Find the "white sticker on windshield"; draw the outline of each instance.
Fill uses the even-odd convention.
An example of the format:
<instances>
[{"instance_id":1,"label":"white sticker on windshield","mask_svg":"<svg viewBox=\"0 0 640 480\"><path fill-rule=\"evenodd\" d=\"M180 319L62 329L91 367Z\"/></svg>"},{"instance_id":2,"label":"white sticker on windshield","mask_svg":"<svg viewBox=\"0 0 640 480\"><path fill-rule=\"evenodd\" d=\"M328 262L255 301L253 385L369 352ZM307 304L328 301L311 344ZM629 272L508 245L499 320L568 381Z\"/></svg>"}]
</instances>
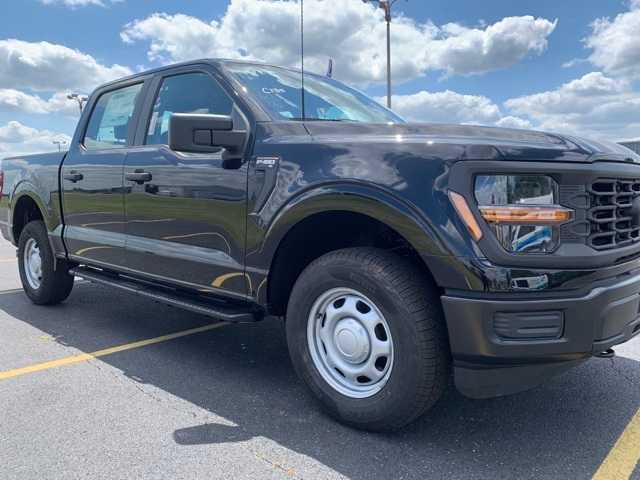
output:
<instances>
[{"instance_id":1,"label":"white sticker on windshield","mask_svg":"<svg viewBox=\"0 0 640 480\"><path fill-rule=\"evenodd\" d=\"M262 91L264 94L273 94L277 95L286 93L286 90L281 88L271 88L264 87L263 86Z\"/></svg>"},{"instance_id":2,"label":"white sticker on windshield","mask_svg":"<svg viewBox=\"0 0 640 480\"><path fill-rule=\"evenodd\" d=\"M173 112L167 111L166 110L163 114L161 121L161 134L164 134L163 135L169 131L169 123Z\"/></svg>"},{"instance_id":3,"label":"white sticker on windshield","mask_svg":"<svg viewBox=\"0 0 640 480\"><path fill-rule=\"evenodd\" d=\"M159 112L155 111L153 113L149 124L148 135L153 135L155 131L157 123L158 117L158 113Z\"/></svg>"}]
</instances>

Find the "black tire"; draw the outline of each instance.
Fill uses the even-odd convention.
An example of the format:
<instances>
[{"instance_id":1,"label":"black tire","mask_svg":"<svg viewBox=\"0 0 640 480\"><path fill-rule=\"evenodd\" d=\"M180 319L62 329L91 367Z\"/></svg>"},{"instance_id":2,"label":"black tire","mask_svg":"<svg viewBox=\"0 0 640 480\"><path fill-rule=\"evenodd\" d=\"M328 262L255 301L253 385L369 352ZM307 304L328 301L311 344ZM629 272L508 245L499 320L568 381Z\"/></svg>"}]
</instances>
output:
<instances>
[{"instance_id":1,"label":"black tire","mask_svg":"<svg viewBox=\"0 0 640 480\"><path fill-rule=\"evenodd\" d=\"M440 301L434 285L419 268L404 258L389 252L373 248L353 248L331 252L312 262L297 279L288 304L286 324L287 340L291 357L295 370L329 414L338 420L356 428L372 431L388 431L398 429L415 420L435 404L447 387L451 363L447 336ZM393 341L393 366L386 382L380 391L366 398L352 398L333 388L323 377L314 363L307 338L309 315L316 301L323 293L336 288L346 288L361 292L374 303L387 322Z\"/></svg>"},{"instance_id":2,"label":"black tire","mask_svg":"<svg viewBox=\"0 0 640 480\"><path fill-rule=\"evenodd\" d=\"M55 266L56 260L51 248L46 227L42 221L32 221L25 226L20 235L18 247L18 263L20 276L24 291L32 302L38 305L52 305L57 304L65 300L71 292L74 284L74 276L70 274L67 263L60 259ZM29 282L25 268L25 248L32 238L39 248L42 265L41 269L42 275L39 287L35 289Z\"/></svg>"}]
</instances>

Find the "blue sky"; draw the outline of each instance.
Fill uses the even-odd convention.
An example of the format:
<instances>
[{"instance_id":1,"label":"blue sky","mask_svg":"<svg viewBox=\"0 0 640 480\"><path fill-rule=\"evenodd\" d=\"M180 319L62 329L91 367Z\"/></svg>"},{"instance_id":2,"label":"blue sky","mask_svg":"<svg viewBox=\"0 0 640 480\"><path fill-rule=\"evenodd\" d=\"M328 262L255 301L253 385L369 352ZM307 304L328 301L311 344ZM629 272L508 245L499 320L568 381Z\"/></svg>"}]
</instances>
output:
<instances>
[{"instance_id":1,"label":"blue sky","mask_svg":"<svg viewBox=\"0 0 640 480\"><path fill-rule=\"evenodd\" d=\"M483 124L562 131L617 140L640 136L640 0L509 0L398 0L394 8L394 108L409 120ZM183 2L164 0L26 0L2 3L0 29L0 154L38 150L55 138L71 135L77 121L71 104L64 105L63 95L72 89L87 93L100 82L140 69L202 56L248 56L259 60L295 65L297 61L297 0L198 0ZM381 11L358 0L307 0L307 47L310 69L323 70L329 56L335 59L335 76L377 97L384 96L384 23Z\"/></svg>"}]
</instances>

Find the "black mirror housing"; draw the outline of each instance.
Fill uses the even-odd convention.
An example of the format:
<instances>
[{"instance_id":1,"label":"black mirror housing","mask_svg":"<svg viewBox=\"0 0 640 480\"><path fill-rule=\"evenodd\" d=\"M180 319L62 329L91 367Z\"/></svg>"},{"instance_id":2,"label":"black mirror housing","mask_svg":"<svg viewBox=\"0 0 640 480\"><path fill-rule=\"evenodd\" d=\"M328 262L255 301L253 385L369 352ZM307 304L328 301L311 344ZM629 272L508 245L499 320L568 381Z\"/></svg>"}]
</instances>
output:
<instances>
[{"instance_id":1,"label":"black mirror housing","mask_svg":"<svg viewBox=\"0 0 640 480\"><path fill-rule=\"evenodd\" d=\"M217 153L222 149L226 150L223 154L225 160L242 157L247 135L246 130L233 130L233 119L229 116L206 114L173 114L170 119L169 128L169 147L175 151L195 153Z\"/></svg>"}]
</instances>

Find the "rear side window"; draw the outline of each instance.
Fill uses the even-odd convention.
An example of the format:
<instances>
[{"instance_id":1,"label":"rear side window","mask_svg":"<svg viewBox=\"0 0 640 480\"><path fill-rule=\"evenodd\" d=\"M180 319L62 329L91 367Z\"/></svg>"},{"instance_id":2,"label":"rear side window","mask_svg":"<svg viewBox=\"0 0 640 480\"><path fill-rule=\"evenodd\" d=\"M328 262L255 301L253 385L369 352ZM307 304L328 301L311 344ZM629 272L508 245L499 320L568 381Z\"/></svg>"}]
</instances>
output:
<instances>
[{"instance_id":1,"label":"rear side window","mask_svg":"<svg viewBox=\"0 0 640 480\"><path fill-rule=\"evenodd\" d=\"M83 143L87 149L121 148L127 146L127 139L138 96L142 89L143 83L104 93L98 100L91 115Z\"/></svg>"},{"instance_id":2,"label":"rear side window","mask_svg":"<svg viewBox=\"0 0 640 480\"><path fill-rule=\"evenodd\" d=\"M146 144L153 145L168 144L169 121L173 113L189 113L231 115L233 108L233 101L213 78L204 73L196 72L164 78L155 101L149 124L146 140Z\"/></svg>"}]
</instances>

